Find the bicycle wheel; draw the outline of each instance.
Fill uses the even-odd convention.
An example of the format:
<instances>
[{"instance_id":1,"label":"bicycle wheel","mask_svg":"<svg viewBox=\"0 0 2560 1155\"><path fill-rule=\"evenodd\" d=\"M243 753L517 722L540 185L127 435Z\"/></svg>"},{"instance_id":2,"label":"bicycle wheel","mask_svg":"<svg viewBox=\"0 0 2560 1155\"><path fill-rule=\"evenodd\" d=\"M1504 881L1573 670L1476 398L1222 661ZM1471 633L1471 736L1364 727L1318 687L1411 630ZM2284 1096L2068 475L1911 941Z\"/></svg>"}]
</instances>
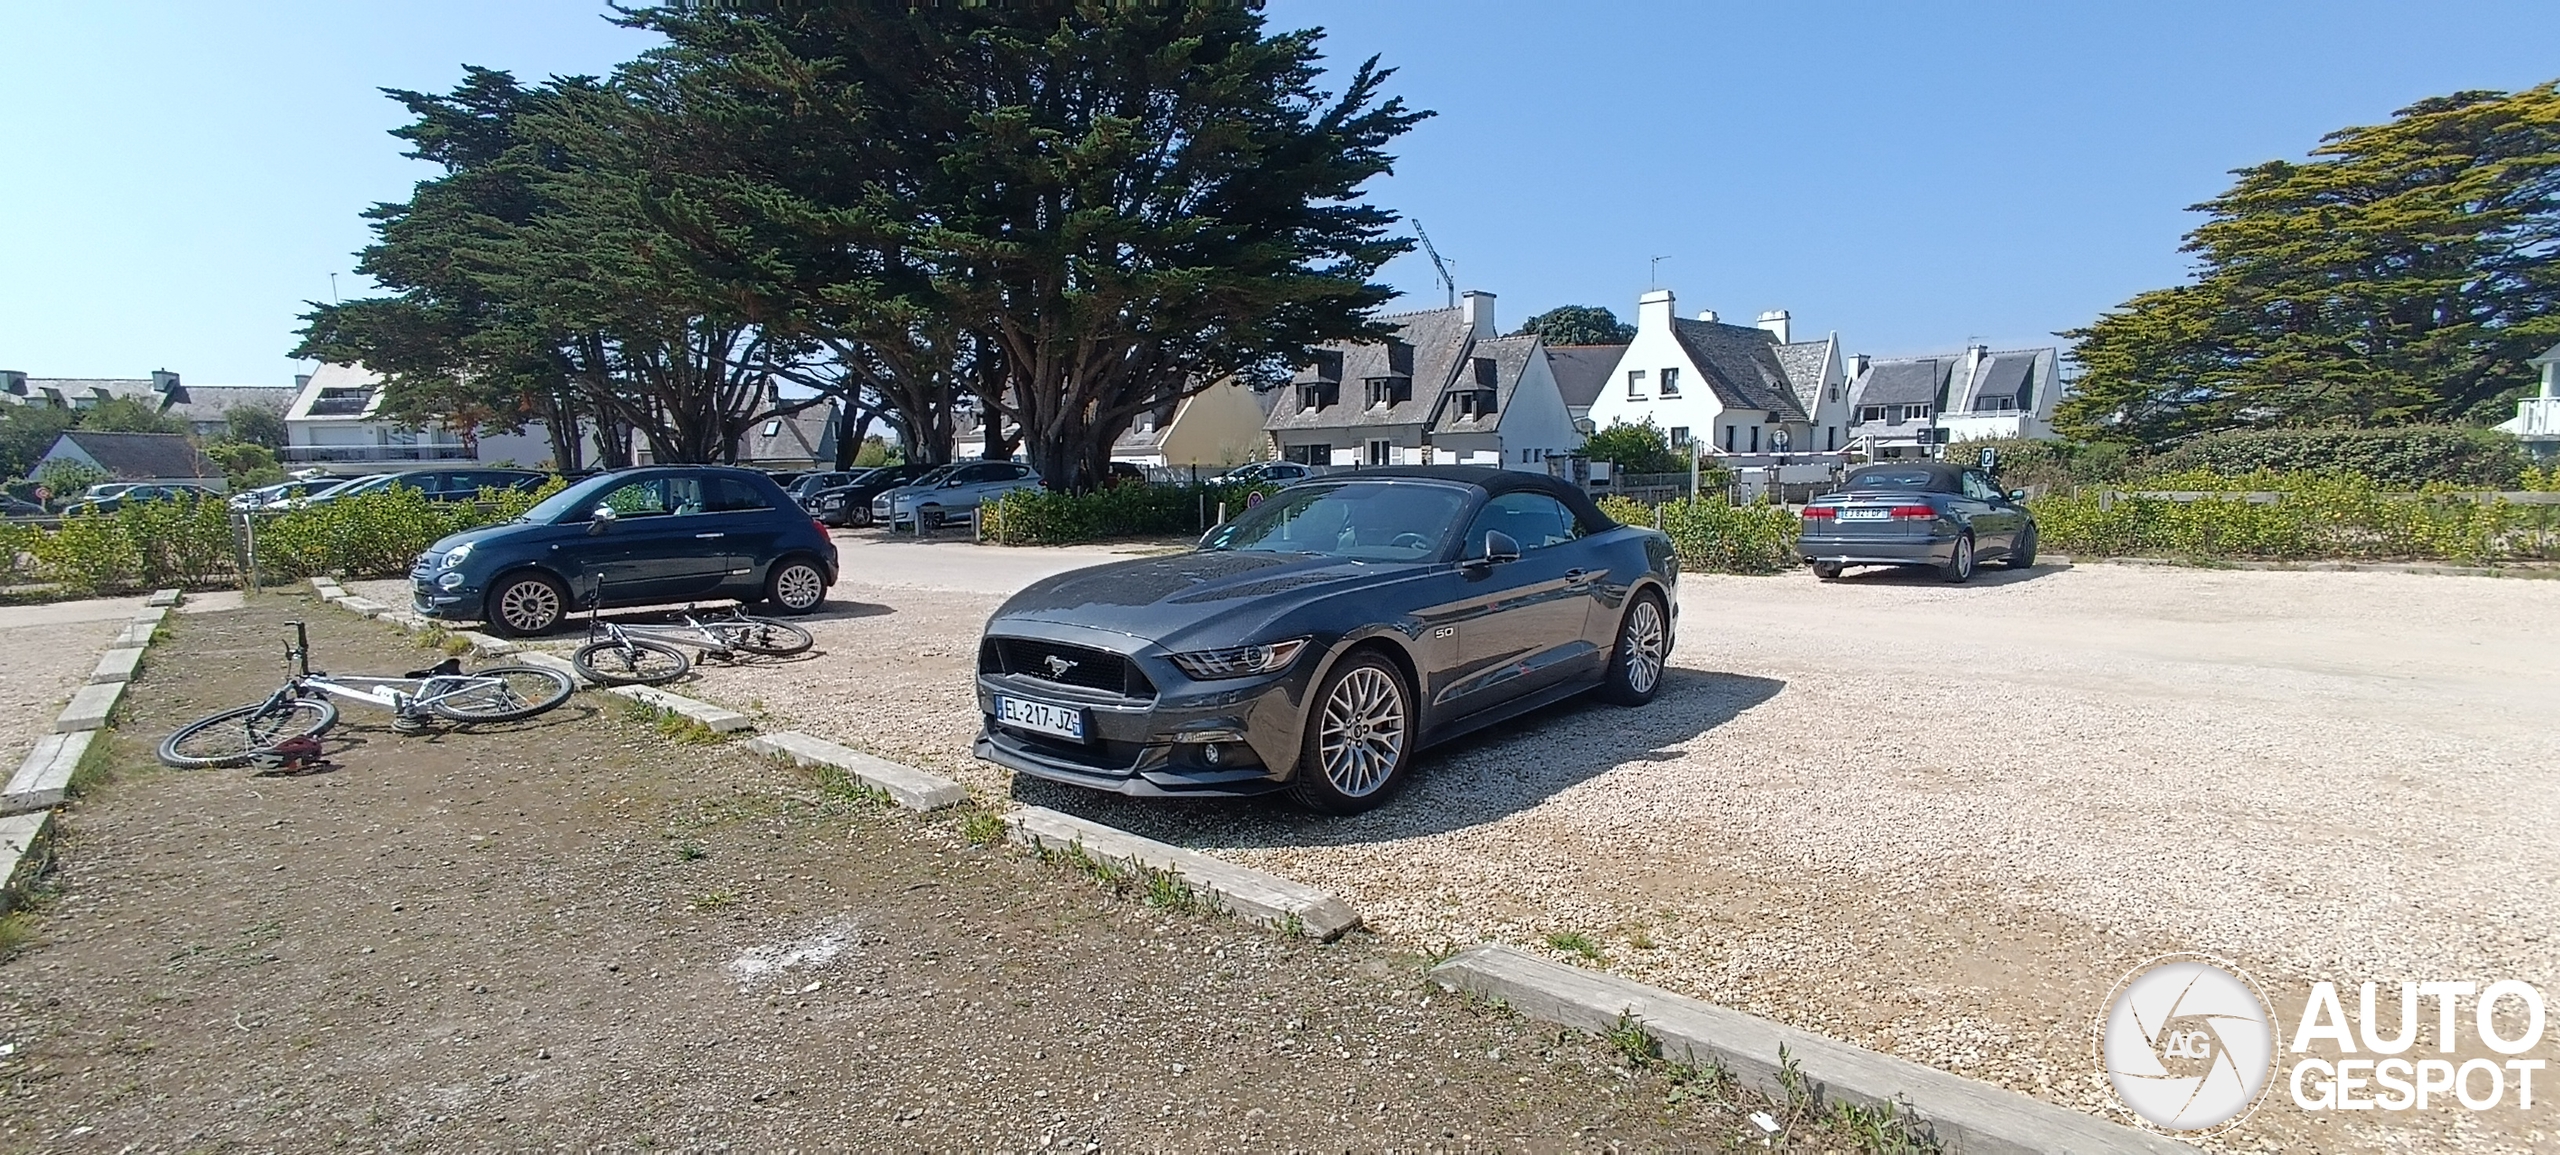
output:
<instances>
[{"instance_id":1,"label":"bicycle wheel","mask_svg":"<svg viewBox=\"0 0 2560 1155\"><path fill-rule=\"evenodd\" d=\"M768 656L786 656L801 653L814 645L814 637L805 629L794 624L767 619L744 616L704 623L704 628L732 648L749 653Z\"/></svg>"},{"instance_id":2,"label":"bicycle wheel","mask_svg":"<svg viewBox=\"0 0 2560 1155\"><path fill-rule=\"evenodd\" d=\"M659 684L679 678L689 671L691 662L687 655L675 647L654 641L632 638L620 642L602 641L586 644L573 654L572 661L579 671L594 681L605 684Z\"/></svg>"},{"instance_id":3,"label":"bicycle wheel","mask_svg":"<svg viewBox=\"0 0 2560 1155\"><path fill-rule=\"evenodd\" d=\"M469 684L450 693L435 695L425 705L440 717L463 722L492 722L516 720L541 714L567 701L576 687L569 676L550 669L533 666L498 666L484 669L462 676Z\"/></svg>"},{"instance_id":4,"label":"bicycle wheel","mask_svg":"<svg viewBox=\"0 0 2560 1155\"><path fill-rule=\"evenodd\" d=\"M339 719L335 704L320 698L289 698L226 710L193 722L169 735L159 747L158 756L163 764L178 768L216 768L242 765L294 737L323 735Z\"/></svg>"}]
</instances>

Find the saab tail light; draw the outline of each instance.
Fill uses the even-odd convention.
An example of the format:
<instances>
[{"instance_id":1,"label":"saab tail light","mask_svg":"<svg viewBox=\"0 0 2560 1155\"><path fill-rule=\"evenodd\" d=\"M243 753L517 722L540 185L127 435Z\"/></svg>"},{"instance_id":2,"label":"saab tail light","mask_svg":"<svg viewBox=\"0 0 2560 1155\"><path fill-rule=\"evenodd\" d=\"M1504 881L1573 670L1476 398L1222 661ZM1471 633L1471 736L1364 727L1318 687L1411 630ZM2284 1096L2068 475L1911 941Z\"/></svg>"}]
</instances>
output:
<instances>
[{"instance_id":1,"label":"saab tail light","mask_svg":"<svg viewBox=\"0 0 2560 1155\"><path fill-rule=\"evenodd\" d=\"M1897 520L1935 520L1939 513L1934 507L1927 505L1902 505L1893 507L1888 512L1888 517Z\"/></svg>"},{"instance_id":2,"label":"saab tail light","mask_svg":"<svg viewBox=\"0 0 2560 1155\"><path fill-rule=\"evenodd\" d=\"M1822 506L1808 506L1801 511L1801 517L1808 520L1819 519L1836 519L1838 510L1834 507Z\"/></svg>"}]
</instances>

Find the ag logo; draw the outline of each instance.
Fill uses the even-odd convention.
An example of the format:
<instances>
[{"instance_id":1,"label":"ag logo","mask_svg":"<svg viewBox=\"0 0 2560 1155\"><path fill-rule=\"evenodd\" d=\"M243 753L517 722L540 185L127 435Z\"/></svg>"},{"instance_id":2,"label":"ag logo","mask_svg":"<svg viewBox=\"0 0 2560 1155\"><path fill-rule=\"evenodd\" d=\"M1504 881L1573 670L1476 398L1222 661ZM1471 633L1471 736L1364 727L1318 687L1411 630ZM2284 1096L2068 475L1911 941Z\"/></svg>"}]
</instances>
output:
<instances>
[{"instance_id":1,"label":"ag logo","mask_svg":"<svg viewBox=\"0 0 2560 1155\"><path fill-rule=\"evenodd\" d=\"M2120 984L2108 1003L2100 1037L2101 1062L2120 1100L2139 1117L2164 1131L2209 1132L2236 1122L2258 1101L2270 1080L2275 1057L2275 1032L2271 1012L2253 984L2235 971L2196 956L2168 956L2132 973Z\"/></svg>"}]
</instances>

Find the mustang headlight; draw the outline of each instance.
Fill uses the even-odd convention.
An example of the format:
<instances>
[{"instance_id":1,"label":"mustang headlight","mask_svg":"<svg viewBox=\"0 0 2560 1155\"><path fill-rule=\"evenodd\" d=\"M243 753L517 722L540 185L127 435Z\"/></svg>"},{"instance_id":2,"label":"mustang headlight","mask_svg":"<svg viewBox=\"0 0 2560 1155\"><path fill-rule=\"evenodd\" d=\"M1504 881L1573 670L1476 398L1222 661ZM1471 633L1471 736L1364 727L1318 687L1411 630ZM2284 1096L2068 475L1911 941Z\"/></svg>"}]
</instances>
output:
<instances>
[{"instance_id":1,"label":"mustang headlight","mask_svg":"<svg viewBox=\"0 0 2560 1155\"><path fill-rule=\"evenodd\" d=\"M440 560L440 568L448 570L460 567L473 550L473 543L465 543L445 551Z\"/></svg>"},{"instance_id":2,"label":"mustang headlight","mask_svg":"<svg viewBox=\"0 0 2560 1155\"><path fill-rule=\"evenodd\" d=\"M1188 652L1170 655L1170 660L1191 677L1204 680L1249 676L1276 672L1288 666L1310 639L1300 638L1267 644Z\"/></svg>"}]
</instances>

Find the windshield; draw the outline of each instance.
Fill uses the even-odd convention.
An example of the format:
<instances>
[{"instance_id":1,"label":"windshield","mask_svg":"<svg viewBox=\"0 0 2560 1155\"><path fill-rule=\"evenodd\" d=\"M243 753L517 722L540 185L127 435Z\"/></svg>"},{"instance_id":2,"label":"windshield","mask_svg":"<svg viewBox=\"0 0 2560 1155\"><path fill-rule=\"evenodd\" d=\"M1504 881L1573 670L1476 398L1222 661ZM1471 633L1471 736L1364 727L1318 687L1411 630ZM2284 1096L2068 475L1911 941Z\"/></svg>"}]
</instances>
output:
<instances>
[{"instance_id":1,"label":"windshield","mask_svg":"<svg viewBox=\"0 0 2560 1155\"><path fill-rule=\"evenodd\" d=\"M1436 556L1454 531L1469 494L1455 486L1425 483L1352 482L1332 485L1304 485L1277 494L1228 524L1210 532L1201 549L1320 554L1356 560L1411 562Z\"/></svg>"},{"instance_id":2,"label":"windshield","mask_svg":"<svg viewBox=\"0 0 2560 1155\"><path fill-rule=\"evenodd\" d=\"M585 520L592 507L603 493L619 484L621 480L610 474L603 474L577 482L530 507L517 521L547 524ZM565 516L575 512L575 517Z\"/></svg>"},{"instance_id":3,"label":"windshield","mask_svg":"<svg viewBox=\"0 0 2560 1155\"><path fill-rule=\"evenodd\" d=\"M911 487L923 488L940 484L958 471L959 465L946 465L932 470L907 483Z\"/></svg>"},{"instance_id":4,"label":"windshield","mask_svg":"<svg viewBox=\"0 0 2560 1155\"><path fill-rule=\"evenodd\" d=\"M1929 491L1934 481L1934 471L1923 469L1885 469L1865 472L1848 479L1848 488L1855 490L1880 490Z\"/></svg>"}]
</instances>

